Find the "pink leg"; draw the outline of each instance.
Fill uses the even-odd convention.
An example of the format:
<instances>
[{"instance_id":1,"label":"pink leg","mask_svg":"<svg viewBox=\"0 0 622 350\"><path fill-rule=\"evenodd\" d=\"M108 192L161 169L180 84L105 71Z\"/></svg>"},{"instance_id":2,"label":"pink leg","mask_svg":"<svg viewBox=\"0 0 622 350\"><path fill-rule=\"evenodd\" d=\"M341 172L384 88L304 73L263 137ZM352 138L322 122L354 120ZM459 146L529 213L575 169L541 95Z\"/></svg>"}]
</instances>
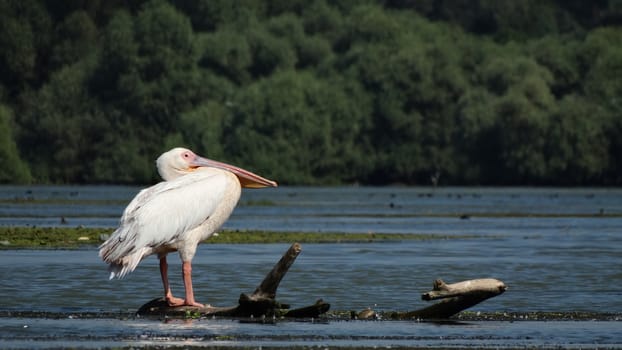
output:
<instances>
[{"instance_id":1,"label":"pink leg","mask_svg":"<svg viewBox=\"0 0 622 350\"><path fill-rule=\"evenodd\" d=\"M194 297L191 274L192 269L190 261L183 261L182 266L183 278L185 290L185 301L184 305L193 306L204 307L204 305L196 302Z\"/></svg>"},{"instance_id":2,"label":"pink leg","mask_svg":"<svg viewBox=\"0 0 622 350\"><path fill-rule=\"evenodd\" d=\"M168 279L168 266L166 256L164 256L159 259L160 263L160 272L163 284L166 302L171 306L177 306L184 305L184 300L180 298L177 298L173 296L171 291L170 286Z\"/></svg>"}]
</instances>

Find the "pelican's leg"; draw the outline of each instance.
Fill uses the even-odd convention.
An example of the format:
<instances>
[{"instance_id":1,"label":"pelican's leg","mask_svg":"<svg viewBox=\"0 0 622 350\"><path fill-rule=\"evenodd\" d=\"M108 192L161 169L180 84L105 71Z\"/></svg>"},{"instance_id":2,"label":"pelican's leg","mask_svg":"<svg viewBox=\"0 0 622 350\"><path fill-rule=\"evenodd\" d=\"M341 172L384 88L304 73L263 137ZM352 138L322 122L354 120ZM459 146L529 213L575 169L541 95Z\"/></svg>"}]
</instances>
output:
<instances>
[{"instance_id":1,"label":"pelican's leg","mask_svg":"<svg viewBox=\"0 0 622 350\"><path fill-rule=\"evenodd\" d=\"M183 261L182 266L183 278L185 290L185 305L190 306L204 307L204 305L199 303L195 301L194 296L192 282L191 273L192 269L190 261Z\"/></svg>"},{"instance_id":2,"label":"pelican's leg","mask_svg":"<svg viewBox=\"0 0 622 350\"><path fill-rule=\"evenodd\" d=\"M177 298L172 295L168 278L168 266L166 258L166 254L159 257L159 262L160 272L163 284L164 289L165 299L170 306L177 306L184 305L184 300L180 298Z\"/></svg>"}]
</instances>

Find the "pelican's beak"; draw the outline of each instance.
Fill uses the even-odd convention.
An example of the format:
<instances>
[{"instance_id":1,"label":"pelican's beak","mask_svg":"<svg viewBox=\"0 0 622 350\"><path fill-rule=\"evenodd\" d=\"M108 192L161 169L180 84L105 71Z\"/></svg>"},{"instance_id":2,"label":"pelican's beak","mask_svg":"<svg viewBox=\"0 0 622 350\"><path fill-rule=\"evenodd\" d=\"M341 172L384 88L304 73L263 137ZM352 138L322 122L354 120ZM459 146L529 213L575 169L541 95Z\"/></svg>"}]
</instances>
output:
<instances>
[{"instance_id":1,"label":"pelican's beak","mask_svg":"<svg viewBox=\"0 0 622 350\"><path fill-rule=\"evenodd\" d=\"M277 183L275 181L269 180L251 172L228 164L198 156L191 162L191 166L200 167L213 167L222 169L231 172L237 176L243 188L254 188L273 187L277 187Z\"/></svg>"}]
</instances>

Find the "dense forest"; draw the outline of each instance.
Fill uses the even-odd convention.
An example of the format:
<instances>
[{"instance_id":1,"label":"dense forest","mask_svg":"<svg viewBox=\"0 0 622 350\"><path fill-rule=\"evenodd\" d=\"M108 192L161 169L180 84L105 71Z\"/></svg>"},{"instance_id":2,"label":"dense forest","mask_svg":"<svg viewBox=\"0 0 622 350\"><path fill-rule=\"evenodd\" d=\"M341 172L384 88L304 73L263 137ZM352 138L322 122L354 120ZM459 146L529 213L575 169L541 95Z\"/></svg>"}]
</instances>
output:
<instances>
[{"instance_id":1,"label":"dense forest","mask_svg":"<svg viewBox=\"0 0 622 350\"><path fill-rule=\"evenodd\" d=\"M0 5L0 183L108 183L147 184L157 181L154 158L172 146L186 146L205 156L238 165L284 184L538 185L622 186L622 1L616 0L335 0L168 0L137 1L113 0L1 0Z\"/></svg>"}]
</instances>

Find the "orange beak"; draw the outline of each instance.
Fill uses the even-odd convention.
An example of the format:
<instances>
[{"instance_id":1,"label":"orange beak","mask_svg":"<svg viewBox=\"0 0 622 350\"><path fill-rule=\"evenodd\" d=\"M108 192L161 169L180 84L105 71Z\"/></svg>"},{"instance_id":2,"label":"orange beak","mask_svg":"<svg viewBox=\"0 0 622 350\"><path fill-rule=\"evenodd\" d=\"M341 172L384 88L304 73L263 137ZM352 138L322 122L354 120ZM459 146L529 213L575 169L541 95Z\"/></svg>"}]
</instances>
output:
<instances>
[{"instance_id":1,"label":"orange beak","mask_svg":"<svg viewBox=\"0 0 622 350\"><path fill-rule=\"evenodd\" d=\"M252 188L275 187L279 186L275 181L269 180L251 172L232 165L197 156L191 163L192 166L201 167L213 167L229 171L237 176L243 188Z\"/></svg>"}]
</instances>

